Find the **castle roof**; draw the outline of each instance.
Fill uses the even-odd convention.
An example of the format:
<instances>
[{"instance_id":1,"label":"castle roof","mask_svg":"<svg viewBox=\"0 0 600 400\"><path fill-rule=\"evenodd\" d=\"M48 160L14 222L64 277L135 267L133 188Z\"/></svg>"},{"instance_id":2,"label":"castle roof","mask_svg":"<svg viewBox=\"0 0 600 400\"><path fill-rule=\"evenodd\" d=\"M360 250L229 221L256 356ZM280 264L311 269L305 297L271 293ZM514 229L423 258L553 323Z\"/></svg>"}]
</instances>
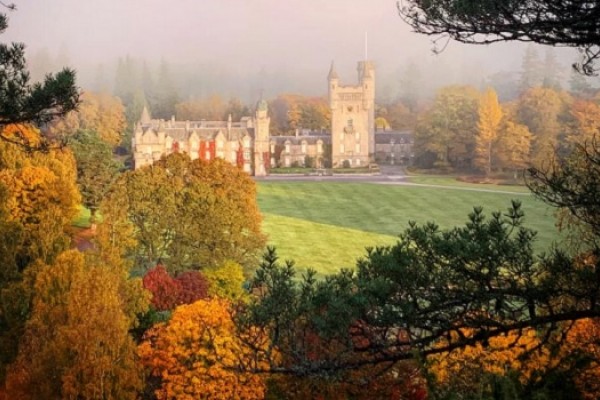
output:
<instances>
[{"instance_id":1,"label":"castle roof","mask_svg":"<svg viewBox=\"0 0 600 400\"><path fill-rule=\"evenodd\" d=\"M387 131L377 131L374 133L375 139L375 144L391 144L393 139L394 144L407 144L413 142L413 132L405 130L406 131L398 131L391 130Z\"/></svg>"},{"instance_id":2,"label":"castle roof","mask_svg":"<svg viewBox=\"0 0 600 400\"><path fill-rule=\"evenodd\" d=\"M219 133L223 134L227 141L231 141L240 140L246 136L254 137L254 128L249 126L248 120L231 124L229 128L227 121L173 121L152 120L147 123L142 125L143 136L151 134L156 136L158 132L163 132L165 136L179 142L188 141L193 133L201 140L214 140Z\"/></svg>"}]
</instances>

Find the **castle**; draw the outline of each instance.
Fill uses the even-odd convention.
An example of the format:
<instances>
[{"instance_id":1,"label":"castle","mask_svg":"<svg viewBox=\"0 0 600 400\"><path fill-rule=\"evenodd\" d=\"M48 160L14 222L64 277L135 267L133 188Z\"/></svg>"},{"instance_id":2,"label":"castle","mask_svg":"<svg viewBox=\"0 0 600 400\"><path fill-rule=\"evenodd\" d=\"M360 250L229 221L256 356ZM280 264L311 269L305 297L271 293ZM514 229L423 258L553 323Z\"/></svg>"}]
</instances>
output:
<instances>
[{"instance_id":1,"label":"castle","mask_svg":"<svg viewBox=\"0 0 600 400\"><path fill-rule=\"evenodd\" d=\"M270 119L267 112L268 108L266 101L259 101L254 117L243 117L239 122L232 122L231 115L227 121L177 121L173 118L167 121L152 119L147 109L143 110L140 120L136 125L132 142L132 148L134 159L134 165L136 169L151 164L159 159L162 155L174 152L185 152L193 159L209 160L218 157L226 160L238 166L248 173L257 176L265 176L270 166L269 137L269 131Z\"/></svg>"},{"instance_id":2,"label":"castle","mask_svg":"<svg viewBox=\"0 0 600 400\"><path fill-rule=\"evenodd\" d=\"M135 126L132 147L135 169L151 164L165 154L176 152L187 152L191 158L208 160L218 157L237 165L249 174L256 176L266 176L270 168L277 167L306 166L319 168L364 167L375 161L406 163L412 158L412 135L405 132L375 132L374 110L375 90L375 71L372 61L360 61L358 65L358 85L342 85L332 62L328 77L328 96L331 113L330 132L297 130L294 136L269 136L270 120L266 101L260 100L253 117L244 117L239 121L233 122L230 115L228 121L185 121L152 119L147 109L143 110L140 120Z\"/></svg>"}]
</instances>

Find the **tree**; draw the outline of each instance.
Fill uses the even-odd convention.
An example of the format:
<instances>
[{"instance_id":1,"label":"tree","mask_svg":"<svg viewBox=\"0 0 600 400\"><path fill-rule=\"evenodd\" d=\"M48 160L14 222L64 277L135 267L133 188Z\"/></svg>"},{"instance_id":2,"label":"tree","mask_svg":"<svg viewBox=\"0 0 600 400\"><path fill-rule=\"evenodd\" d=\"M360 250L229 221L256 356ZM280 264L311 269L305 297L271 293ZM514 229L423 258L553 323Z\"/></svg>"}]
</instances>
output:
<instances>
[{"instance_id":1,"label":"tree","mask_svg":"<svg viewBox=\"0 0 600 400\"><path fill-rule=\"evenodd\" d=\"M579 48L582 54L582 60L577 66L584 74L592 74L594 70L594 61L600 57L599 37L600 23L597 17L600 7L596 1L544 0L534 0L525 2L498 0L482 2L478 0L407 0L398 2L398 10L401 16L416 32L441 37L447 37L464 43L485 44L504 41L520 41Z\"/></svg>"},{"instance_id":2,"label":"tree","mask_svg":"<svg viewBox=\"0 0 600 400\"><path fill-rule=\"evenodd\" d=\"M546 48L543 70L544 73L542 85L547 88L551 88L557 90L561 90L561 79L560 66L556 59L556 55L551 47Z\"/></svg>"},{"instance_id":3,"label":"tree","mask_svg":"<svg viewBox=\"0 0 600 400\"><path fill-rule=\"evenodd\" d=\"M582 319L565 328L563 341L559 336L553 337L551 346L541 346L541 339L533 329L527 329L524 333L512 332L490 339L486 346L479 343L448 353L444 353L429 358L427 367L436 380L433 386L437 398L444 398L444 393L471 399L491 398L514 399L546 398L559 399L584 399L597 397L599 368L598 363L598 322L590 319ZM469 335L468 331L462 334Z\"/></svg>"},{"instance_id":4,"label":"tree","mask_svg":"<svg viewBox=\"0 0 600 400\"><path fill-rule=\"evenodd\" d=\"M273 352L257 350L257 354L271 361L269 372L303 375L338 376L366 365L398 362L419 356L424 358L477 343L486 343L492 338L514 331L522 335L529 326L538 331L541 343L547 343L555 332L560 332L562 322L599 316L598 303L600 288L597 283L598 251L593 249L586 258L572 257L557 250L541 258L534 257L532 247L535 233L523 227L523 215L516 201L506 214L495 212L487 219L479 207L474 210L465 226L442 231L432 222L421 227L412 222L394 246L369 249L365 257L357 262L357 272L346 270L317 283L313 273L308 273L297 282L292 264L280 265L271 250L258 270L253 285L259 297L240 318L240 325L263 327L269 332ZM332 359L316 361L309 356L309 334L318 336L328 346L336 346L340 349ZM469 330L473 335L461 334L463 329Z\"/></svg>"},{"instance_id":5,"label":"tree","mask_svg":"<svg viewBox=\"0 0 600 400\"><path fill-rule=\"evenodd\" d=\"M81 97L81 103L77 111L74 111L65 116L65 118L55 122L47 129L51 134L58 137L69 137L74 135L81 130L88 130L95 131L100 138L113 147L120 143L122 139L126 125L125 110L120 99L105 93L98 94L90 92L84 92Z\"/></svg>"},{"instance_id":6,"label":"tree","mask_svg":"<svg viewBox=\"0 0 600 400\"><path fill-rule=\"evenodd\" d=\"M499 128L502 117L502 110L498 102L497 96L495 92L492 88L488 88L482 97L479 106L479 115L478 132L475 141L475 152L474 165L485 171L486 175L490 175L492 168L492 157L493 153L492 148L495 145L498 135Z\"/></svg>"},{"instance_id":7,"label":"tree","mask_svg":"<svg viewBox=\"0 0 600 400\"><path fill-rule=\"evenodd\" d=\"M77 107L79 100L79 94L75 84L75 72L69 69L65 69L55 75L47 74L42 83L31 84L24 55L25 45L17 43L9 44L0 44L0 58L1 62L0 75L0 140L22 145L27 148L44 149L53 143L51 136L43 135L38 143L34 144L29 142L26 135L17 130L7 134L5 127L12 125L19 127L23 124L31 124L42 125L65 115ZM0 13L0 34L7 29L7 16Z\"/></svg>"},{"instance_id":8,"label":"tree","mask_svg":"<svg viewBox=\"0 0 600 400\"><path fill-rule=\"evenodd\" d=\"M521 76L519 84L521 93L522 93L534 87L542 86L543 78L540 73L542 65L536 50L531 44L526 48L522 63Z\"/></svg>"},{"instance_id":9,"label":"tree","mask_svg":"<svg viewBox=\"0 0 600 400\"><path fill-rule=\"evenodd\" d=\"M119 169L119 165L113 158L113 154L110 145L100 138L96 131L80 130L70 141L70 147L73 151L77 164L77 182L82 198L83 205L90 210L90 222L94 231L95 229L97 212L104 197L117 177Z\"/></svg>"},{"instance_id":10,"label":"tree","mask_svg":"<svg viewBox=\"0 0 600 400\"><path fill-rule=\"evenodd\" d=\"M128 249L129 256L134 258L136 266L143 271L162 260L172 273L220 265L226 260L232 260L243 265L250 265L255 258L257 250L264 246L264 237L260 231L260 215L256 201L255 182L240 169L221 159L214 159L209 162L198 160L191 161L187 155L174 153L151 166L122 174L112 188L102 208L115 218L107 223L129 225L138 246ZM106 213L102 211L106 221Z\"/></svg>"},{"instance_id":11,"label":"tree","mask_svg":"<svg viewBox=\"0 0 600 400\"><path fill-rule=\"evenodd\" d=\"M526 125L532 134L531 159L533 163L539 166L543 163L550 159L558 145L559 136L564 127L564 121L568 111L571 100L570 96L563 92L559 92L548 88L536 87L529 90L522 94L517 103L517 111L516 116L519 123Z\"/></svg>"},{"instance_id":12,"label":"tree","mask_svg":"<svg viewBox=\"0 0 600 400\"><path fill-rule=\"evenodd\" d=\"M152 110L152 113L156 118L169 119L176 114L176 105L178 102L179 96L172 80L170 68L169 64L164 60L162 60L160 65L158 79L157 79L155 95L156 104Z\"/></svg>"},{"instance_id":13,"label":"tree","mask_svg":"<svg viewBox=\"0 0 600 400\"><path fill-rule=\"evenodd\" d=\"M429 152L435 155L436 159L435 166L443 168L453 167L458 168L470 167L477 126L479 100L480 94L476 89L469 86L450 86L439 90L430 109L425 114L419 123L415 135L415 150L419 157Z\"/></svg>"},{"instance_id":14,"label":"tree","mask_svg":"<svg viewBox=\"0 0 600 400\"><path fill-rule=\"evenodd\" d=\"M35 282L32 313L26 325L17 360L10 366L6 384L8 395L16 399L45 398L82 398L135 399L141 386L141 376L136 364L135 344L128 334L132 321L124 311L124 300L120 288L124 276L118 268L95 263L77 251L71 250L60 255L52 265L40 265Z\"/></svg>"},{"instance_id":15,"label":"tree","mask_svg":"<svg viewBox=\"0 0 600 400\"><path fill-rule=\"evenodd\" d=\"M501 122L495 157L497 161L498 166L504 169L515 171L524 169L529 166L530 156L530 147L532 136L527 126L518 123L509 115L505 115L503 121Z\"/></svg>"},{"instance_id":16,"label":"tree","mask_svg":"<svg viewBox=\"0 0 600 400\"><path fill-rule=\"evenodd\" d=\"M76 184L75 160L71 152L65 148L50 149L46 152L30 152L16 144L0 142L0 185L6 186L5 206L10 216L10 220L21 226L23 235L23 246L14 255L21 271L31 262L39 258L44 261L51 261L55 256L68 247L70 240L68 234L71 222L77 213L80 197ZM3 130L9 134L16 130L31 143L36 145L44 140L40 131L30 125L10 125Z\"/></svg>"},{"instance_id":17,"label":"tree","mask_svg":"<svg viewBox=\"0 0 600 400\"><path fill-rule=\"evenodd\" d=\"M235 327L230 314L230 306L225 300L213 299L211 300L200 300L192 304L178 307L168 323L158 326L147 333L145 340L139 347L139 353L150 380L154 379L159 381L155 394L157 399L179 399L186 400L199 399L264 399L265 383L260 376L238 369L238 360L251 356L236 334Z\"/></svg>"},{"instance_id":18,"label":"tree","mask_svg":"<svg viewBox=\"0 0 600 400\"><path fill-rule=\"evenodd\" d=\"M243 287L245 280L242 267L236 263L231 261L227 261L220 266L205 269L204 273L209 285L208 293L212 296L215 296L235 302L243 299L247 294Z\"/></svg>"}]
</instances>

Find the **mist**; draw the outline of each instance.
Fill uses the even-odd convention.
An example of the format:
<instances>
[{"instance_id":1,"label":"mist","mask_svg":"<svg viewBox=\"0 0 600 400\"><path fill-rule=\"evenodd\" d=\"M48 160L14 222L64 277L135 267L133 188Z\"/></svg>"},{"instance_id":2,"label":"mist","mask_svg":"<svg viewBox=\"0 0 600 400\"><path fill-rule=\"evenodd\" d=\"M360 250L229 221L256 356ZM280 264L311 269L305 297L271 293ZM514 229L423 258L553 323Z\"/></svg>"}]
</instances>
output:
<instances>
[{"instance_id":1,"label":"mist","mask_svg":"<svg viewBox=\"0 0 600 400\"><path fill-rule=\"evenodd\" d=\"M320 97L326 93L325 77L333 60L344 84L356 81L356 62L367 57L375 62L378 100L394 99L402 89L402 76L411 65L419 72L420 90L429 97L437 87L450 84L470 84L480 87L490 84L493 76L512 76L519 71L526 44L498 44L487 46L469 46L450 41L440 55L434 55L432 38L413 33L398 15L395 0L344 1L290 0L180 0L173 2L150 0L129 0L79 1L75 0L31 1L16 0L17 11L9 12L9 26L2 40L25 42L33 79L40 79L46 73L67 65L76 69L80 88L94 90L113 90L114 75L118 60L128 57L141 68L145 65L156 76L160 63L167 62L182 99L218 94L227 97L236 96L249 103L261 96L271 97L281 93L295 93ZM555 54L567 82L571 64L578 59L574 49L556 49ZM543 59L545 48L537 49Z\"/></svg>"}]
</instances>

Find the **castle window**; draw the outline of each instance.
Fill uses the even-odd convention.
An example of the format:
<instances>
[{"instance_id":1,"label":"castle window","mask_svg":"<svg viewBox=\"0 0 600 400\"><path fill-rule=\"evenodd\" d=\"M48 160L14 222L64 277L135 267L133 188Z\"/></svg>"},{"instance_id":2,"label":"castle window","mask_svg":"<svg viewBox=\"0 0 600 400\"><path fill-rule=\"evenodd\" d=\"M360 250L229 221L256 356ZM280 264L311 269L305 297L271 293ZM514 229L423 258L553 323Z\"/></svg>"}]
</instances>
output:
<instances>
[{"instance_id":1,"label":"castle window","mask_svg":"<svg viewBox=\"0 0 600 400\"><path fill-rule=\"evenodd\" d=\"M356 159L355 161L357 162L355 162L356 166L360 166L361 162L360 159Z\"/></svg>"},{"instance_id":2,"label":"castle window","mask_svg":"<svg viewBox=\"0 0 600 400\"><path fill-rule=\"evenodd\" d=\"M218 142L217 140L217 147L218 149L222 149L224 144L223 143L223 142L219 140Z\"/></svg>"},{"instance_id":3,"label":"castle window","mask_svg":"<svg viewBox=\"0 0 600 400\"><path fill-rule=\"evenodd\" d=\"M321 153L323 152L322 147L322 142L318 141L320 142L317 142L317 153Z\"/></svg>"},{"instance_id":4,"label":"castle window","mask_svg":"<svg viewBox=\"0 0 600 400\"><path fill-rule=\"evenodd\" d=\"M275 153L275 144L271 143L270 147L270 151L271 153Z\"/></svg>"},{"instance_id":5,"label":"castle window","mask_svg":"<svg viewBox=\"0 0 600 400\"><path fill-rule=\"evenodd\" d=\"M244 158L245 160L249 160L250 158L250 152L248 151L244 151Z\"/></svg>"},{"instance_id":6,"label":"castle window","mask_svg":"<svg viewBox=\"0 0 600 400\"><path fill-rule=\"evenodd\" d=\"M351 119L350 118L347 122L347 127L349 128L353 128L353 120Z\"/></svg>"},{"instance_id":7,"label":"castle window","mask_svg":"<svg viewBox=\"0 0 600 400\"><path fill-rule=\"evenodd\" d=\"M301 151L304 155L307 151L307 146L306 142L302 142L301 147Z\"/></svg>"},{"instance_id":8,"label":"castle window","mask_svg":"<svg viewBox=\"0 0 600 400\"><path fill-rule=\"evenodd\" d=\"M289 143L285 143L285 151L286 153L290 153L290 145Z\"/></svg>"},{"instance_id":9,"label":"castle window","mask_svg":"<svg viewBox=\"0 0 600 400\"><path fill-rule=\"evenodd\" d=\"M340 146L340 153L344 153L345 151L345 147L343 143L341 143Z\"/></svg>"},{"instance_id":10,"label":"castle window","mask_svg":"<svg viewBox=\"0 0 600 400\"><path fill-rule=\"evenodd\" d=\"M357 132L355 134L355 140L358 141L360 140L360 134L361 133Z\"/></svg>"},{"instance_id":11,"label":"castle window","mask_svg":"<svg viewBox=\"0 0 600 400\"><path fill-rule=\"evenodd\" d=\"M359 154L360 152L360 145L358 142L355 146L355 153Z\"/></svg>"}]
</instances>

